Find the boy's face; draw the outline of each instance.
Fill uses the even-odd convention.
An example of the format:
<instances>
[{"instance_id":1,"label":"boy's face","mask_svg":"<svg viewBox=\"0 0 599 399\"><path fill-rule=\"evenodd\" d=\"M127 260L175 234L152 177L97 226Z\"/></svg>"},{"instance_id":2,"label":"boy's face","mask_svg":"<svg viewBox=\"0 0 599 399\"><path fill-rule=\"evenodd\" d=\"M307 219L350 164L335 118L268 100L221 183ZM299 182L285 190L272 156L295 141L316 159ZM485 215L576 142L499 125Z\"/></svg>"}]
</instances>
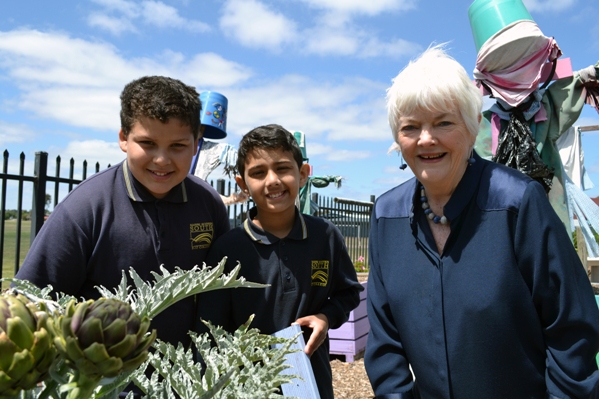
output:
<instances>
[{"instance_id":1,"label":"boy's face","mask_svg":"<svg viewBox=\"0 0 599 399\"><path fill-rule=\"evenodd\" d=\"M127 153L127 162L133 176L156 198L163 198L175 186L182 182L189 172L193 156L197 151L197 140L194 139L190 126L182 125L180 119L172 118L166 123L147 117L143 117L135 122L128 136L124 136L122 129L119 133L120 148Z\"/></svg>"},{"instance_id":2,"label":"boy's face","mask_svg":"<svg viewBox=\"0 0 599 399\"><path fill-rule=\"evenodd\" d=\"M280 149L254 149L249 152L246 159L244 177L237 176L236 180L241 189L249 192L258 209L258 215L271 214L295 213L295 201L301 188L306 183L309 173L309 166L304 164L299 168L291 152Z\"/></svg>"}]
</instances>

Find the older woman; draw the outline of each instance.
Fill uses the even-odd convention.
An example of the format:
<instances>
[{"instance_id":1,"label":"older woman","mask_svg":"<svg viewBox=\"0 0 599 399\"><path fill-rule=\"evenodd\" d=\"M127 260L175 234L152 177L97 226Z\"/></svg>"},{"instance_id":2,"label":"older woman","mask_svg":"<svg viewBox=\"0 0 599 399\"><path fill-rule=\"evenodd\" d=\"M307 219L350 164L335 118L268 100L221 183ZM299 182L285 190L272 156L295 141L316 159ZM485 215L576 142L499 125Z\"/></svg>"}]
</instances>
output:
<instances>
[{"instance_id":1,"label":"older woman","mask_svg":"<svg viewBox=\"0 0 599 399\"><path fill-rule=\"evenodd\" d=\"M481 159L473 149L481 118L482 96L461 66L438 46L429 49L397 75L388 93L389 119L395 141L415 177L382 195L375 204L370 241L370 274L368 284L368 315L371 327L365 357L365 367L377 398L393 399L416 398L488 399L499 398L588 398L594 396L599 377L595 356L599 349L599 311L588 279L566 230L550 205L542 186L518 171Z\"/></svg>"}]
</instances>

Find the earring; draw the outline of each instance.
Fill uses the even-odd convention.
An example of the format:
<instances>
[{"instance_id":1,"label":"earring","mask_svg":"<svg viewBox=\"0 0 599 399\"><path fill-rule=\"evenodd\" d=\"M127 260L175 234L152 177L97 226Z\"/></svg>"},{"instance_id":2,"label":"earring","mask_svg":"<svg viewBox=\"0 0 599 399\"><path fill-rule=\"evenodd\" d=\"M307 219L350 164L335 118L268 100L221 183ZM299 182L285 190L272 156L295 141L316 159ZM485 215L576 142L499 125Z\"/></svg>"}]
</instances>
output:
<instances>
[{"instance_id":1,"label":"earring","mask_svg":"<svg viewBox=\"0 0 599 399\"><path fill-rule=\"evenodd\" d=\"M476 159L473 156L473 149L472 147L471 152L469 159L467 161L469 165L476 163Z\"/></svg>"},{"instance_id":2,"label":"earring","mask_svg":"<svg viewBox=\"0 0 599 399\"><path fill-rule=\"evenodd\" d=\"M407 168L407 164L405 163L403 159L403 156L400 152L399 154L401 161L400 161L401 163L399 167L399 169L403 171L404 170Z\"/></svg>"}]
</instances>

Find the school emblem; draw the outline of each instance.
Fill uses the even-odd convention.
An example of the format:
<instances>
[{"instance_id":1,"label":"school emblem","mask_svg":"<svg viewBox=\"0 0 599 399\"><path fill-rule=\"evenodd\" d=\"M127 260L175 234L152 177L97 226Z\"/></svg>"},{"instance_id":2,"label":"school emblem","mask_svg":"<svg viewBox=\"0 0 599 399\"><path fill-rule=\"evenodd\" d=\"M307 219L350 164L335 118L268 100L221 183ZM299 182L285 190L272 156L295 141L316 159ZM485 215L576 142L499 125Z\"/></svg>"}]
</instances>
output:
<instances>
[{"instance_id":1,"label":"school emblem","mask_svg":"<svg viewBox=\"0 0 599 399\"><path fill-rule=\"evenodd\" d=\"M207 222L205 223L200 223L190 224L190 235L191 245L193 250L209 248L211 244L213 237L213 222Z\"/></svg>"},{"instance_id":2,"label":"school emblem","mask_svg":"<svg viewBox=\"0 0 599 399\"><path fill-rule=\"evenodd\" d=\"M320 286L324 287L327 285L329 274L329 260L312 260L311 263L311 286Z\"/></svg>"}]
</instances>

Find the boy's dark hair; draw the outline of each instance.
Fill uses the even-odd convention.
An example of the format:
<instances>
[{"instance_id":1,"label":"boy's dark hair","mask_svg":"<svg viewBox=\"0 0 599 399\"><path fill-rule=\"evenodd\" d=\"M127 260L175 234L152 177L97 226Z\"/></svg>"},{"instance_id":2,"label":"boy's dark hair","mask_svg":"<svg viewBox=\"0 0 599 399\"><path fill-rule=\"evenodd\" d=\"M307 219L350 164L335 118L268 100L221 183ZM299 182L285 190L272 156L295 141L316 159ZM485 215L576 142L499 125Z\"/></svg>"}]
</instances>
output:
<instances>
[{"instance_id":1,"label":"boy's dark hair","mask_svg":"<svg viewBox=\"0 0 599 399\"><path fill-rule=\"evenodd\" d=\"M148 117L167 123L170 118L177 118L185 125L189 126L196 140L199 134L201 104L198 94L194 87L189 86L178 80L167 77L157 76L146 76L128 83L124 88L120 96L121 102L121 128L126 138L129 134L136 120L142 117Z\"/></svg>"},{"instance_id":2,"label":"boy's dark hair","mask_svg":"<svg viewBox=\"0 0 599 399\"><path fill-rule=\"evenodd\" d=\"M300 169L303 162L303 158L301 150L293 134L281 126L276 124L271 124L255 128L243 136L240 142L238 150L238 156L236 166L237 172L243 179L245 170L245 163L248 155L252 150L257 149L277 150L278 149L291 152Z\"/></svg>"}]
</instances>

